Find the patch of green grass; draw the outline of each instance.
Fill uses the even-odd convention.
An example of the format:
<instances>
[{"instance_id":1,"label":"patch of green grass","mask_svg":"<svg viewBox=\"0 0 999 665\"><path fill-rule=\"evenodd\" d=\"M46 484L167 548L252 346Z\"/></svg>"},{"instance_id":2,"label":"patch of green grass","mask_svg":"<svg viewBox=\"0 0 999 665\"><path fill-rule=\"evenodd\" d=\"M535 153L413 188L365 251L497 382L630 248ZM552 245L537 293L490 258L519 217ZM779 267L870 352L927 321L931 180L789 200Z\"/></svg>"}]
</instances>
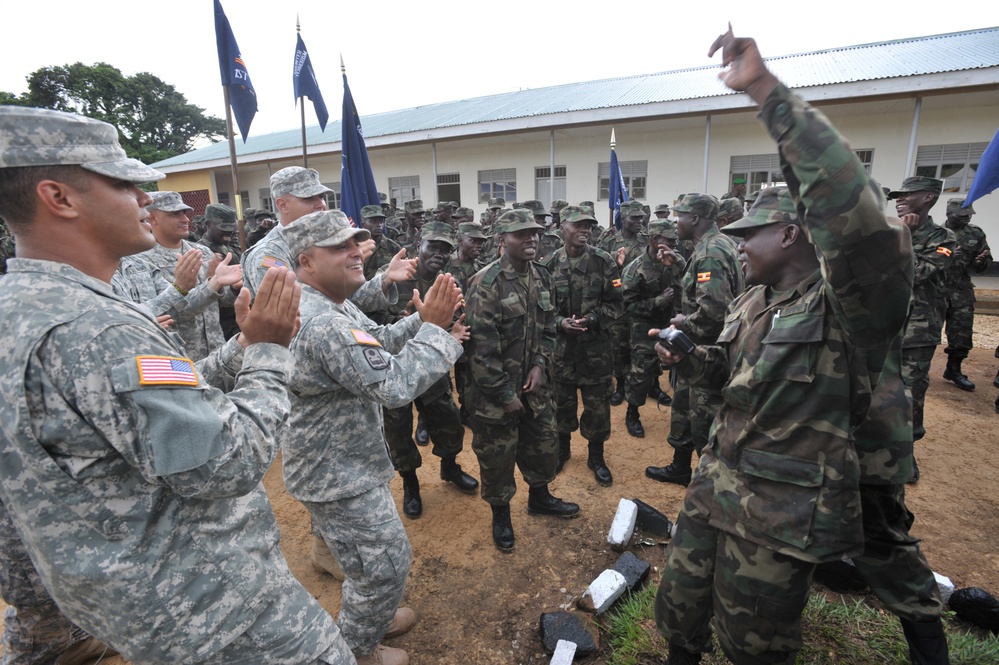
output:
<instances>
[{"instance_id":1,"label":"patch of green grass","mask_svg":"<svg viewBox=\"0 0 999 665\"><path fill-rule=\"evenodd\" d=\"M909 665L908 649L898 620L887 611L868 605L864 600L846 597L829 599L821 591L812 594L802 617L804 645L796 660L797 665L830 665L846 663L853 665ZM665 641L655 627L653 606L657 585L649 584L644 589L624 600L608 614L604 623L609 643L608 665L643 665L647 663L661 663L666 653ZM948 612L943 616L948 638L951 665L999 665L999 637L971 632L955 623L954 615ZM702 665L724 665L729 662L714 639L714 652L702 658Z\"/></svg>"}]
</instances>

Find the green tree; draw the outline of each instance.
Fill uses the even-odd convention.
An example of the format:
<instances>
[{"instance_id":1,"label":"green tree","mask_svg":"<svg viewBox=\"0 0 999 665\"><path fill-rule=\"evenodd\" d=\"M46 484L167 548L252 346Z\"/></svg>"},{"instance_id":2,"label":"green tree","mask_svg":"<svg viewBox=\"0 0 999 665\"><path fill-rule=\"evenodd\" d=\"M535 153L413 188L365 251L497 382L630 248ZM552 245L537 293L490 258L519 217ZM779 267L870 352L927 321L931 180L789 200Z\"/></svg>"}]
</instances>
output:
<instances>
[{"instance_id":1,"label":"green tree","mask_svg":"<svg viewBox=\"0 0 999 665\"><path fill-rule=\"evenodd\" d=\"M34 106L77 113L111 123L118 129L122 146L130 156L146 163L152 163L189 151L198 139L221 140L225 138L225 124L222 119L204 114L204 109L189 103L174 86L147 72L126 76L116 67L102 62L90 66L79 62L71 65L40 68L28 76L28 92L20 96L0 91L0 102Z\"/></svg>"}]
</instances>

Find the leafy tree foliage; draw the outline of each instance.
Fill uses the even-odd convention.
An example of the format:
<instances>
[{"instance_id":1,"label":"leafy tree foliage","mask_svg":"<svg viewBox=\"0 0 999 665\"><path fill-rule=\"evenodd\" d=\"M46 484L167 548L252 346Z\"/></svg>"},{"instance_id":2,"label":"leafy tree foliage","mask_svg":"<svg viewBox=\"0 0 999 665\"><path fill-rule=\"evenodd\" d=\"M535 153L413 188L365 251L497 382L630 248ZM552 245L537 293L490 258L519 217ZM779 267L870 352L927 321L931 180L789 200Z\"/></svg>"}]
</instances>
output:
<instances>
[{"instance_id":1,"label":"leafy tree foliage","mask_svg":"<svg viewBox=\"0 0 999 665\"><path fill-rule=\"evenodd\" d=\"M174 86L147 72L126 76L114 66L101 62L91 66L78 62L71 65L40 68L28 76L28 92L20 96L0 91L0 103L34 106L77 113L108 122L117 127L122 145L129 155L146 163L151 163L190 151L198 139L220 140L225 138L225 122L220 118L205 115L203 109L190 103Z\"/></svg>"}]
</instances>

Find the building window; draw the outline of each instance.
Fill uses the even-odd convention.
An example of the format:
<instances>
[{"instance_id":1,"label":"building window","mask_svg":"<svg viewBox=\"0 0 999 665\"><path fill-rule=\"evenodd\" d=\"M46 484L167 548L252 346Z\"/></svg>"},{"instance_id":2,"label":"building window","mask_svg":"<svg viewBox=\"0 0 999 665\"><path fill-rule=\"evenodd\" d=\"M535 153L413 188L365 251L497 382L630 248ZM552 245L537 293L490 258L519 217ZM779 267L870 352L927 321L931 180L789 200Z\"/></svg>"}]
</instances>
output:
<instances>
[{"instance_id":1,"label":"building window","mask_svg":"<svg viewBox=\"0 0 999 665\"><path fill-rule=\"evenodd\" d=\"M260 207L262 210L266 210L270 212L275 212L273 201L270 197L270 188L260 188L258 192L260 203Z\"/></svg>"},{"instance_id":2,"label":"building window","mask_svg":"<svg viewBox=\"0 0 999 665\"><path fill-rule=\"evenodd\" d=\"M419 176L408 176L389 178L389 194L394 206L401 207L407 202L412 200L421 199Z\"/></svg>"},{"instance_id":3,"label":"building window","mask_svg":"<svg viewBox=\"0 0 999 665\"><path fill-rule=\"evenodd\" d=\"M978 168L981 157L988 143L979 143L920 146L917 151L915 175L943 179L943 193L965 193L969 190Z\"/></svg>"},{"instance_id":4,"label":"building window","mask_svg":"<svg viewBox=\"0 0 999 665\"><path fill-rule=\"evenodd\" d=\"M554 181L551 177L551 167L535 167L535 198L542 202L550 202L557 199L565 199L567 194L566 183L566 166L555 166ZM554 182L554 192L552 188Z\"/></svg>"},{"instance_id":5,"label":"building window","mask_svg":"<svg viewBox=\"0 0 999 665\"><path fill-rule=\"evenodd\" d=\"M516 168L500 169L478 171L478 179L479 203L487 203L492 198L503 198L506 202L511 203L517 200L516 185Z\"/></svg>"},{"instance_id":6,"label":"building window","mask_svg":"<svg viewBox=\"0 0 999 665\"><path fill-rule=\"evenodd\" d=\"M234 207L231 201L231 196L229 192L218 192L219 203L227 206ZM240 213L250 207L248 191L245 190L240 192L241 205L242 207Z\"/></svg>"},{"instance_id":7,"label":"building window","mask_svg":"<svg viewBox=\"0 0 999 665\"><path fill-rule=\"evenodd\" d=\"M449 174L438 174L437 179L437 202L443 202L456 201L460 203L460 173L451 173Z\"/></svg>"},{"instance_id":8,"label":"building window","mask_svg":"<svg viewBox=\"0 0 999 665\"><path fill-rule=\"evenodd\" d=\"M340 204L341 198L340 196L341 182L334 182L332 183L321 183L333 191L326 193L324 197L326 201L328 209L340 209Z\"/></svg>"},{"instance_id":9,"label":"building window","mask_svg":"<svg viewBox=\"0 0 999 665\"><path fill-rule=\"evenodd\" d=\"M647 182L647 160L639 161L619 161L619 166L630 199L646 200ZM610 184L610 162L600 162L598 172L598 185L599 189L598 200L608 200Z\"/></svg>"},{"instance_id":10,"label":"building window","mask_svg":"<svg viewBox=\"0 0 999 665\"><path fill-rule=\"evenodd\" d=\"M730 158L730 174L727 192L732 192L735 185L736 179L743 179L746 185L746 195L757 192L764 188L785 184L778 153L772 154L734 156Z\"/></svg>"},{"instance_id":11,"label":"building window","mask_svg":"<svg viewBox=\"0 0 999 665\"><path fill-rule=\"evenodd\" d=\"M873 159L873 149L863 149L859 150L853 150L864 167L868 175L870 175L872 171Z\"/></svg>"}]
</instances>

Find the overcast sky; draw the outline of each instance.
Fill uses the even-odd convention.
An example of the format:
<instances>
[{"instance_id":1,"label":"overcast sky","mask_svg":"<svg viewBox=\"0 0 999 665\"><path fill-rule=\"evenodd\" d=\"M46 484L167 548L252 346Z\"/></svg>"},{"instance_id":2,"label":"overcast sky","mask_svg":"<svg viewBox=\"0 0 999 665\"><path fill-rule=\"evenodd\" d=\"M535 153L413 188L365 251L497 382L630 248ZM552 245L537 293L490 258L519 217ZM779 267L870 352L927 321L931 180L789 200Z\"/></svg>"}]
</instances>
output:
<instances>
[{"instance_id":1,"label":"overcast sky","mask_svg":"<svg viewBox=\"0 0 999 665\"><path fill-rule=\"evenodd\" d=\"M755 36L765 57L999 25L999 3L951 5L919 1L851 0L784 3L798 11L781 16L776 2L754 13L754 2L722 0L677 3L660 0L631 0L627 2L574 2L546 0L505 0L499 3L471 3L466 0L386 0L339 2L327 0L222 1L256 90L259 108L250 136L300 126L292 88L296 13L332 120L341 116L342 90L338 57L342 52L351 89L361 116L420 105L545 86L710 65L706 49L731 19L736 35ZM0 44L0 90L21 94L28 88L24 77L39 67L105 61L129 74L147 70L172 85L209 114L224 117L214 32L212 0L176 0L154 4L122 0L21 2L6 1L0 12L5 29ZM305 122L318 123L309 104ZM941 13L940 9L958 8L962 15Z\"/></svg>"}]
</instances>

